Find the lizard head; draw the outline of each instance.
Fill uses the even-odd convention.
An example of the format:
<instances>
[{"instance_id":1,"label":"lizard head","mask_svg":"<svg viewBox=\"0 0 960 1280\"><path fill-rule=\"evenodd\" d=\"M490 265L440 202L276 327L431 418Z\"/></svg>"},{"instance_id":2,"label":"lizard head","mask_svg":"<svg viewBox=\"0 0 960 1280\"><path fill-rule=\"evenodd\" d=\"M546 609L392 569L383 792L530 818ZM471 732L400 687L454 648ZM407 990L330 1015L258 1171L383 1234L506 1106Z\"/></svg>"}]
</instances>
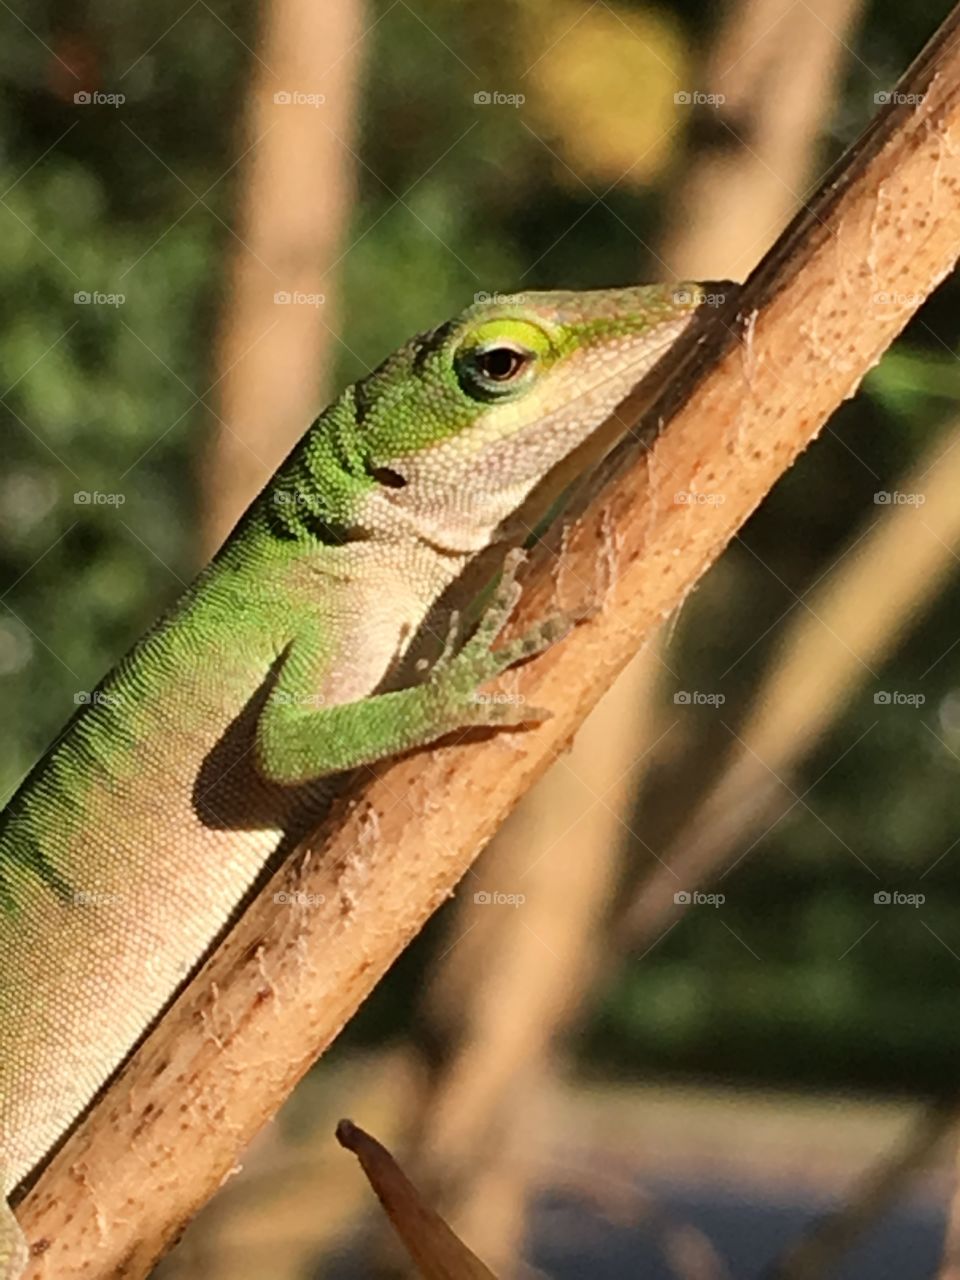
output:
<instances>
[{"instance_id":1,"label":"lizard head","mask_svg":"<svg viewBox=\"0 0 960 1280\"><path fill-rule=\"evenodd\" d=\"M604 291L539 293L499 297L473 305L457 318L409 342L353 389L356 443L373 486L365 500L365 526L379 530L404 530L452 552L468 552L487 545L533 490L584 444L684 329L703 296L700 285L657 285Z\"/></svg>"}]
</instances>

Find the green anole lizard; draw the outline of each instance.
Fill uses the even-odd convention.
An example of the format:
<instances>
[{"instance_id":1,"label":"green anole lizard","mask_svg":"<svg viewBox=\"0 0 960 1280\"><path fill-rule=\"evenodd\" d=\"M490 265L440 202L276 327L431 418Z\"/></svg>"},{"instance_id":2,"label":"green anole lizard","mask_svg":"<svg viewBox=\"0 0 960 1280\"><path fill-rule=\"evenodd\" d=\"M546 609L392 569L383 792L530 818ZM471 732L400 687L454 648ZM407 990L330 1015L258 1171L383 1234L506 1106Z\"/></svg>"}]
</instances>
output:
<instances>
[{"instance_id":1,"label":"green anole lizard","mask_svg":"<svg viewBox=\"0 0 960 1280\"><path fill-rule=\"evenodd\" d=\"M209 950L265 868L315 825L332 796L334 775L430 743L463 727L536 724L548 711L475 695L482 684L561 638L575 620L570 614L546 619L519 639L492 647L517 598L514 552L530 531L517 517L530 496L574 456L686 327L701 297L700 285L523 295L476 304L456 319L408 342L320 415L240 521L215 560L106 678L0 814L0 1280L16 1280L30 1252L6 1199L67 1132ZM431 632L454 635L444 603L455 581L492 556L506 567L470 638L446 645L434 662L414 661L420 639Z\"/></svg>"}]
</instances>

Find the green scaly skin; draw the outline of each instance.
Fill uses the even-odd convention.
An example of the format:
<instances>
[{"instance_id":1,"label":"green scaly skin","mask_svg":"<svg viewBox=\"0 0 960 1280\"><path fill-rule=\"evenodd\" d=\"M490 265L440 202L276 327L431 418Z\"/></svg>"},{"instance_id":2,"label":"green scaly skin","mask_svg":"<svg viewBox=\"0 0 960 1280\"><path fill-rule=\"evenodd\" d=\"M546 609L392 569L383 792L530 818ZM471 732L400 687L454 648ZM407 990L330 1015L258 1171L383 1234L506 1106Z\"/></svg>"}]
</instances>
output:
<instances>
[{"instance_id":1,"label":"green scaly skin","mask_svg":"<svg viewBox=\"0 0 960 1280\"><path fill-rule=\"evenodd\" d=\"M432 636L448 633L448 590L474 566L504 556L530 532L519 516L545 480L554 477L686 326L697 303L697 287L649 287L594 292L535 294L475 305L457 319L412 340L339 398L317 419L239 524L213 563L109 675L0 815L0 1280L21 1275L27 1246L4 1200L69 1129L201 960L266 867L320 819L333 791L332 776L428 743L466 726L519 724L543 718L544 711L473 697L479 686L565 633L570 619L549 619L519 641L494 651L490 647L515 601L513 559L471 640L430 667L413 661Z\"/></svg>"}]
</instances>

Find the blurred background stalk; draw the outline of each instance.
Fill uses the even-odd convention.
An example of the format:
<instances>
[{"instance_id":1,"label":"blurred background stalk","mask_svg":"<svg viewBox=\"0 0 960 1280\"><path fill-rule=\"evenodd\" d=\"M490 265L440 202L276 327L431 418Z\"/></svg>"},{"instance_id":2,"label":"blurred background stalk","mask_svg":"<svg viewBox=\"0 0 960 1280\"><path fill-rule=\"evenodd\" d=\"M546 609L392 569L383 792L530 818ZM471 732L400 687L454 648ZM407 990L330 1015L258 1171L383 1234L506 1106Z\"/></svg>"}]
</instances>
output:
<instances>
[{"instance_id":1,"label":"blurred background stalk","mask_svg":"<svg viewBox=\"0 0 960 1280\"><path fill-rule=\"evenodd\" d=\"M960 540L960 423L946 430L892 492L922 498L922 502L897 505L882 501L832 565L788 610L789 618L779 623L777 654L756 692L752 709L735 734L718 780L674 838L661 866L652 868L621 923L624 938L633 948L646 949L667 920L675 917L673 895L678 884L688 891L723 873L748 856L761 837L804 801L795 789L796 769L838 717L861 685L876 683L878 672L957 566Z\"/></svg>"},{"instance_id":2,"label":"blurred background stalk","mask_svg":"<svg viewBox=\"0 0 960 1280\"><path fill-rule=\"evenodd\" d=\"M242 177L237 202L237 229L230 254L229 283L216 346L216 412L204 466L200 558L204 564L329 397L332 353L340 325L336 263L342 254L354 193L356 115L364 17L362 0L316 5L307 0L271 0L261 11L262 26L242 114L244 125L237 148ZM323 95L323 110L300 98Z\"/></svg>"}]
</instances>

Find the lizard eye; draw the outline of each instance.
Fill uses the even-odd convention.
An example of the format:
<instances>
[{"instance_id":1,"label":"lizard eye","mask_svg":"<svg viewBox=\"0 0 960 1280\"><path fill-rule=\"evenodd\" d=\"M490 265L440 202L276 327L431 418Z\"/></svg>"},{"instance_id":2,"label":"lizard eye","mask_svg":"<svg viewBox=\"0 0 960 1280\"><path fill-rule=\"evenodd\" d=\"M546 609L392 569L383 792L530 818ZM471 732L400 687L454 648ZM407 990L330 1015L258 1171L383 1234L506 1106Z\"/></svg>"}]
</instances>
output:
<instances>
[{"instance_id":1,"label":"lizard eye","mask_svg":"<svg viewBox=\"0 0 960 1280\"><path fill-rule=\"evenodd\" d=\"M485 351L478 352L476 358L477 367L484 377L496 382L508 381L517 375L524 366L530 356L511 346L498 346Z\"/></svg>"},{"instance_id":2,"label":"lizard eye","mask_svg":"<svg viewBox=\"0 0 960 1280\"><path fill-rule=\"evenodd\" d=\"M535 353L519 344L499 339L486 346L476 347L465 353L457 361L457 370L461 388L475 399L492 399L511 391L535 359Z\"/></svg>"}]
</instances>

